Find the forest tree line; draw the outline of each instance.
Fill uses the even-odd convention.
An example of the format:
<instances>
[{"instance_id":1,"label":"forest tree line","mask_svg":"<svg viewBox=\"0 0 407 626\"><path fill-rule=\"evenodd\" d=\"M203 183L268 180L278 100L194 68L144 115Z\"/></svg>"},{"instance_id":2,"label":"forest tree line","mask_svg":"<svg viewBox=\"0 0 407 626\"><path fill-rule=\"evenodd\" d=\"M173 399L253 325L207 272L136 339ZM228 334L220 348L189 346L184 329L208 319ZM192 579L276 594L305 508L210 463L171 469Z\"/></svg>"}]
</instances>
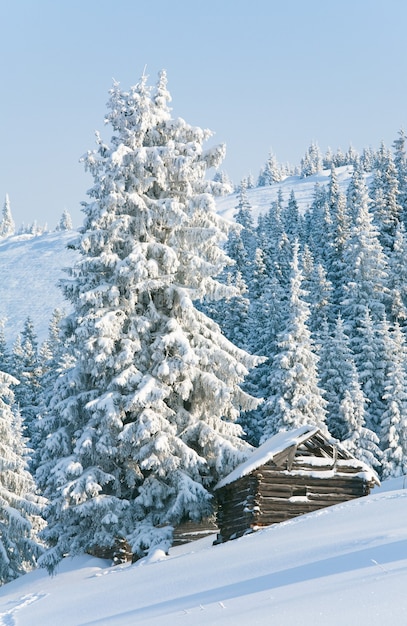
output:
<instances>
[{"instance_id":1,"label":"forest tree line","mask_svg":"<svg viewBox=\"0 0 407 626\"><path fill-rule=\"evenodd\" d=\"M407 469L406 373L407 265L406 245L407 185L406 135L401 130L391 152L383 143L377 152L365 150L361 158L353 151L336 163L349 168L349 183L345 193L340 190L334 159L322 160L314 144L303 164L315 163L300 176L315 174L329 163L330 174L328 186L315 184L313 202L309 209L301 214L293 190L286 200L280 191L277 199L255 225L244 179L237 195L235 218L242 230L230 235L226 250L235 263L224 272L224 281L240 285L240 295L229 301L205 306L233 342L252 353L267 356L267 361L252 371L244 385L265 402L255 411L241 416L241 422L249 440L255 446L280 430L302 425L308 421L324 425L356 455L375 467L383 478L404 475ZM271 164L270 158L260 176Z\"/></svg>"},{"instance_id":2,"label":"forest tree line","mask_svg":"<svg viewBox=\"0 0 407 626\"><path fill-rule=\"evenodd\" d=\"M108 144L97 134L97 147L82 157L94 183L83 206L85 217L75 245L79 258L60 285L72 311L67 316L55 311L48 340L39 348L32 322L28 319L10 352L0 336L1 429L0 516L0 582L6 582L38 563L52 571L66 554L75 555L126 538L136 556L171 545L173 527L187 519L197 521L213 512L212 490L216 482L246 458L251 449L278 431L311 422L327 430L386 478L406 473L406 354L407 296L405 240L407 169L404 132L395 142L394 153L382 146L369 162L352 154L352 174L346 194L341 193L333 160L329 188L316 185L312 207L304 214L299 213L294 191L287 200L281 195L254 224L245 181L239 188L234 225L217 214L215 198L228 190L220 175L210 178L205 174L222 162L225 147L202 148L211 134L172 117L165 73L161 73L154 89L148 86L146 77L126 92L115 82L110 93L107 118L113 133ZM314 147L301 165L303 177L311 174L318 154Z\"/></svg>"}]
</instances>

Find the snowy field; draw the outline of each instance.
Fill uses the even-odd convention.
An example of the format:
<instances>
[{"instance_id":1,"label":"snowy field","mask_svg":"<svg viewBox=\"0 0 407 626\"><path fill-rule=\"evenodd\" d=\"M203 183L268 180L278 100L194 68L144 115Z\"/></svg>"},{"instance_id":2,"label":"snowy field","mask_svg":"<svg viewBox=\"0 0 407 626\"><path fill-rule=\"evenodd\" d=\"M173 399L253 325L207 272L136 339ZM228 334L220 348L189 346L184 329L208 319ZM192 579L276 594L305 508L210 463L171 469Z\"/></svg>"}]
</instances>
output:
<instances>
[{"instance_id":1,"label":"snowy field","mask_svg":"<svg viewBox=\"0 0 407 626\"><path fill-rule=\"evenodd\" d=\"M212 537L171 550L168 557L159 553L152 558L130 565L111 567L108 562L88 556L65 560L52 578L44 571L33 572L0 588L0 626L132 626L136 625L223 626L257 625L300 626L404 626L407 622L407 479L383 484L371 496L309 514L222 545L212 546Z\"/></svg>"}]
</instances>

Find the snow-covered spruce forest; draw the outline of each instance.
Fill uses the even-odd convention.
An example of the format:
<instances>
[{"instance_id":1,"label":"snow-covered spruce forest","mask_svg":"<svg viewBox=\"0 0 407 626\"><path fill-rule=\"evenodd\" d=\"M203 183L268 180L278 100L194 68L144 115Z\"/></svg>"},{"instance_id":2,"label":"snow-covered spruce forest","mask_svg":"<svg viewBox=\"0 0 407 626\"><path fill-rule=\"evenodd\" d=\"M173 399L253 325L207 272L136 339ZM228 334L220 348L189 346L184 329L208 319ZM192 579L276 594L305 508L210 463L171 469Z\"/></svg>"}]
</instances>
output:
<instances>
[{"instance_id":1,"label":"snow-covered spruce forest","mask_svg":"<svg viewBox=\"0 0 407 626\"><path fill-rule=\"evenodd\" d=\"M407 397L406 393L407 263L405 226L407 222L407 161L404 132L400 131L392 147L322 154L313 142L298 167L281 166L271 153L256 181L250 175L234 189L221 167L224 146L205 147L211 133L172 117L165 73L161 73L157 84L151 88L144 78L127 92L115 83L110 93L107 116L112 135L108 143L97 134L97 147L82 158L94 181L83 207L84 223L70 244L76 259L60 282L68 314L54 310L46 341L39 343L31 317L11 344L0 336L0 459L0 582L6 583L37 564L52 571L65 554L77 555L125 537L138 557L159 546L165 551L171 544L173 527L188 518L196 521L213 513L212 487L260 443L277 432L313 422L341 441L352 453L374 467L383 479L407 474ZM15 229L7 197L0 229L3 238L12 237ZM66 212L58 226L62 232L71 226ZM268 205L255 203L259 197L269 199Z\"/></svg>"}]
</instances>

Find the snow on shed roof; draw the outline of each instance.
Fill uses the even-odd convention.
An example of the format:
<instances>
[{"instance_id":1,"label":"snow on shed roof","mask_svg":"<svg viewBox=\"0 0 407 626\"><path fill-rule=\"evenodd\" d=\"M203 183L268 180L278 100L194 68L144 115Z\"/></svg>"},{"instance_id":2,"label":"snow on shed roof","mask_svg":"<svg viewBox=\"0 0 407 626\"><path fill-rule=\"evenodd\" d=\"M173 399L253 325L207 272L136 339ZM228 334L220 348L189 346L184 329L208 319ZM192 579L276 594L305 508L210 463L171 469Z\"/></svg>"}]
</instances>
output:
<instances>
[{"instance_id":1,"label":"snow on shed roof","mask_svg":"<svg viewBox=\"0 0 407 626\"><path fill-rule=\"evenodd\" d=\"M366 480L372 480L379 486L380 482L375 471L362 461L358 460L336 440L330 436L323 435L319 427L307 424L295 430L279 432L253 451L247 460L242 463L229 474L216 484L214 489L216 490L234 482L247 475L259 467L272 460L276 455L293 446L298 446L312 437L318 432L325 438L327 442L333 445L345 455L345 458L354 459L357 465L365 475Z\"/></svg>"},{"instance_id":2,"label":"snow on shed roof","mask_svg":"<svg viewBox=\"0 0 407 626\"><path fill-rule=\"evenodd\" d=\"M276 434L259 447L255 449L248 459L242 463L229 474L216 484L215 490L234 482L247 475L257 468L272 460L275 455L294 445L297 446L308 439L320 430L317 426L305 425L297 429L289 431L283 431Z\"/></svg>"}]
</instances>

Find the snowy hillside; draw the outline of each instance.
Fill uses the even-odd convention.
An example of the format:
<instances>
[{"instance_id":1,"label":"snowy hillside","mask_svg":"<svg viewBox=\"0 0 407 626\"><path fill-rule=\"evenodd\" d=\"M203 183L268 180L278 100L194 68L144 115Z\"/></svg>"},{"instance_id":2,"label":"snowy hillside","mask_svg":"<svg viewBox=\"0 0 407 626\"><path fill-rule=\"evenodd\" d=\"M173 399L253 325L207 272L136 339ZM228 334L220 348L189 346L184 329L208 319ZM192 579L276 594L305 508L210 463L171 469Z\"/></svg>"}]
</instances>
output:
<instances>
[{"instance_id":1,"label":"snowy hillside","mask_svg":"<svg viewBox=\"0 0 407 626\"><path fill-rule=\"evenodd\" d=\"M0 241L0 319L5 320L5 335L8 342L13 342L17 334L22 330L25 321L29 315L34 323L35 330L40 341L44 340L47 336L49 322L54 309L59 308L67 310L68 305L56 283L64 276L63 268L71 266L74 262L75 252L67 248L68 244L76 238L77 233L73 231L58 231L37 236L25 235L10 237Z\"/></svg>"},{"instance_id":2,"label":"snowy hillside","mask_svg":"<svg viewBox=\"0 0 407 626\"><path fill-rule=\"evenodd\" d=\"M6 319L5 329L6 339L11 343L22 329L24 322L29 315L32 319L40 342L46 338L48 331L48 324L54 308L68 309L69 305L64 299L57 283L64 275L63 269L72 265L76 257L76 253L66 247L76 236L76 231L59 231L36 236L26 235L11 237L0 241L0 319ZM267 211L281 189L284 201L288 201L291 190L294 190L300 211L305 211L312 203L315 184L328 185L330 171L328 170L304 179L297 176L293 176L271 186L248 189L247 195L253 210L253 216L256 220L258 215ZM217 199L218 212L228 219L232 219L237 202L236 193ZM337 169L338 181L343 192L348 186L352 167L345 166Z\"/></svg>"},{"instance_id":3,"label":"snowy hillside","mask_svg":"<svg viewBox=\"0 0 407 626\"><path fill-rule=\"evenodd\" d=\"M226 544L213 546L213 537L186 546L171 549L169 556L159 552L132 565L111 567L109 562L87 556L63 560L55 576L51 577L43 570L32 572L0 588L0 626L78 626L169 625L236 626L248 624L290 626L294 624L324 626L383 625L404 626L407 622L407 530L405 521L407 512L407 478L386 483L371 496L309 514ZM0 318L7 318L5 330L7 339L13 341L28 315L32 318L39 340L45 339L51 314L55 308L68 308L56 283L64 276L63 268L74 264L76 253L66 246L77 236L73 231L52 233L34 237L24 236L8 238L0 242ZM291 177L274 186L251 189L246 193L255 217L268 210L281 188L285 202L293 189L300 209L304 212L311 204L316 183L326 186L329 182L329 172L306 178ZM232 220L237 201L236 194L218 200L219 213ZM344 192L349 180L350 168L344 167L337 170L340 186Z\"/></svg>"},{"instance_id":4,"label":"snowy hillside","mask_svg":"<svg viewBox=\"0 0 407 626\"><path fill-rule=\"evenodd\" d=\"M212 546L212 537L171 550L168 558L159 553L153 558L130 565L110 567L108 562L85 556L64 561L55 577L49 577L45 571L35 571L0 588L0 625L5 626L57 625L62 626L130 626L136 625L238 626L247 624L289 626L300 624L304 626L403 625L407 623L407 530L405 522L407 513L407 490L389 491L385 489L404 487L401 479L386 486L375 495L306 515L223 545Z\"/></svg>"},{"instance_id":5,"label":"snowy hillside","mask_svg":"<svg viewBox=\"0 0 407 626\"><path fill-rule=\"evenodd\" d=\"M247 190L247 197L252 209L253 218L257 220L258 215L264 213L269 209L272 202L276 201L280 190L281 190L284 204L288 202L291 191L294 191L299 210L303 214L311 205L313 200L315 185L328 186L330 177L330 170L325 170L317 174L302 179L300 176L293 176L287 177L281 182L269 186L252 188ZM237 194L232 194L216 200L219 213L224 217L232 220L237 202ZM343 166L336 169L339 187L342 192L345 193L349 184L353 168L352 166Z\"/></svg>"}]
</instances>

